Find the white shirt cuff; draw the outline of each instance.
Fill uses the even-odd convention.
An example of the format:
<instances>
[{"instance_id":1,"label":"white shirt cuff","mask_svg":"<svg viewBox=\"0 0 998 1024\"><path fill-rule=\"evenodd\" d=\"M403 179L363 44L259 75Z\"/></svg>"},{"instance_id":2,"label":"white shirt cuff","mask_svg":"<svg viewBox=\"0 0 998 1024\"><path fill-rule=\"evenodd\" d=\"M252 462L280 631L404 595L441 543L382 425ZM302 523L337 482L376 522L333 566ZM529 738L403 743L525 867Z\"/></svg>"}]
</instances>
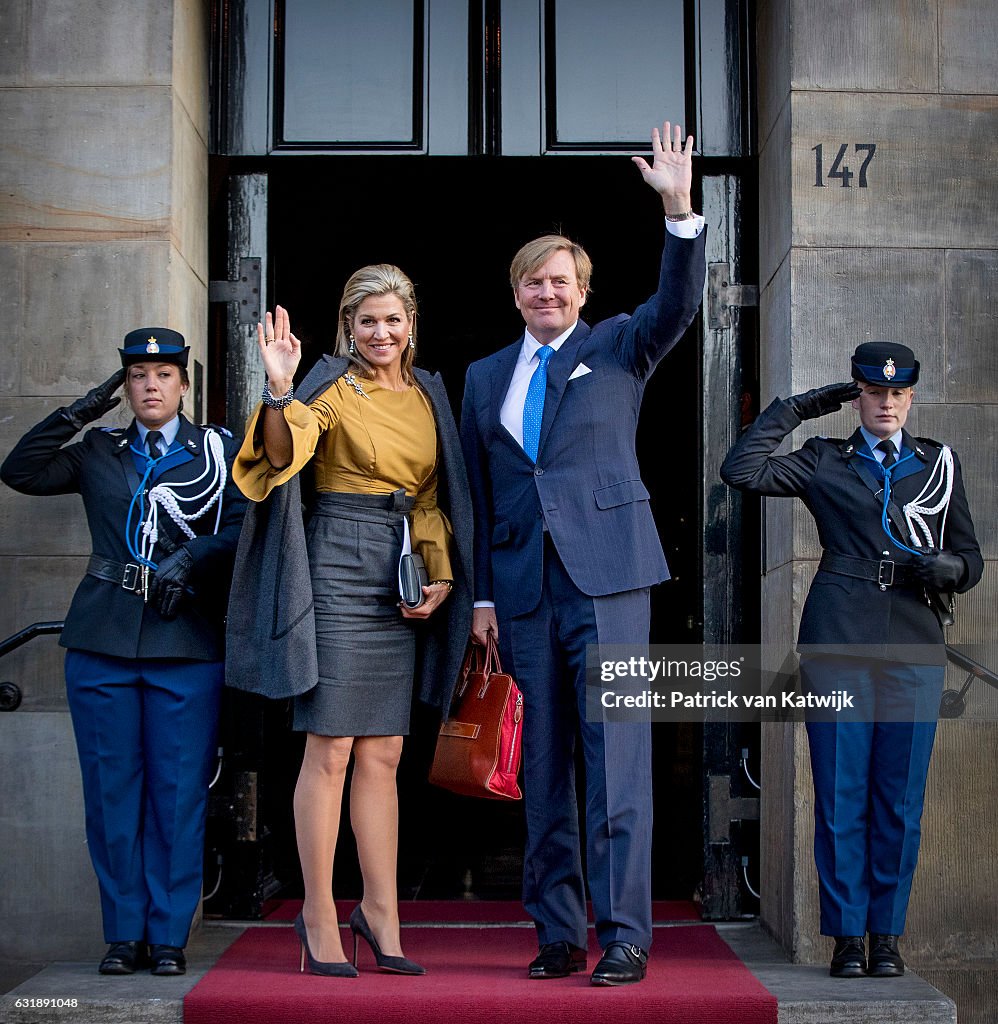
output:
<instances>
[{"instance_id":1,"label":"white shirt cuff","mask_svg":"<svg viewBox=\"0 0 998 1024\"><path fill-rule=\"evenodd\" d=\"M473 605L474 608L494 608L495 606L494 602L490 601L475 601Z\"/></svg>"},{"instance_id":2,"label":"white shirt cuff","mask_svg":"<svg viewBox=\"0 0 998 1024\"><path fill-rule=\"evenodd\" d=\"M693 218L681 221L670 221L666 218L666 228L672 234L678 237L689 239L696 238L703 230L705 226L705 221L702 215L696 214Z\"/></svg>"}]
</instances>

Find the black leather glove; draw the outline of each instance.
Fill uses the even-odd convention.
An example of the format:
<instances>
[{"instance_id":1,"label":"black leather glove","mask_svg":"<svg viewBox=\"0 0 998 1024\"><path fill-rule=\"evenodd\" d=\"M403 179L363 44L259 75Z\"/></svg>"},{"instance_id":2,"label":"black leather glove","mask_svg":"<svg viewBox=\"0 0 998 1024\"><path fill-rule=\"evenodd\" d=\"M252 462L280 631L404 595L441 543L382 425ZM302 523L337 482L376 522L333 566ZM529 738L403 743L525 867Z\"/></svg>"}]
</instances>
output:
<instances>
[{"instance_id":1,"label":"black leather glove","mask_svg":"<svg viewBox=\"0 0 998 1024\"><path fill-rule=\"evenodd\" d=\"M843 404L856 398L861 394L861 389L855 380L814 389L802 394L792 396L786 400L801 420L816 418L840 409Z\"/></svg>"},{"instance_id":2,"label":"black leather glove","mask_svg":"<svg viewBox=\"0 0 998 1024\"><path fill-rule=\"evenodd\" d=\"M121 368L105 381L92 389L63 410L63 414L77 430L100 418L121 402L121 397L112 395L124 382L127 370Z\"/></svg>"},{"instance_id":3,"label":"black leather glove","mask_svg":"<svg viewBox=\"0 0 998 1024\"><path fill-rule=\"evenodd\" d=\"M194 560L185 547L178 547L174 552L160 561L159 566L150 584L150 601L165 620L171 620L176 617L182 600L187 594L185 586L194 566Z\"/></svg>"},{"instance_id":4,"label":"black leather glove","mask_svg":"<svg viewBox=\"0 0 998 1024\"><path fill-rule=\"evenodd\" d=\"M926 554L916 560L910 567L914 576L925 585L936 590L945 591L953 590L962 580L966 572L966 564L960 556L948 551L928 548Z\"/></svg>"}]
</instances>

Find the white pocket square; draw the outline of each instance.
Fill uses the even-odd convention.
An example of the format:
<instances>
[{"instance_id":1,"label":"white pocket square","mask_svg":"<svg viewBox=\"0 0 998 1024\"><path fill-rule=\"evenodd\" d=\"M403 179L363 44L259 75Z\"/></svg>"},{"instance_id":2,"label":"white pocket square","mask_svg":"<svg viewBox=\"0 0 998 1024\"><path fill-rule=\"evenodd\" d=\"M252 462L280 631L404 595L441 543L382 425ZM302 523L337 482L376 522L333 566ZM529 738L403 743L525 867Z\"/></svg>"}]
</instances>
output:
<instances>
[{"instance_id":1,"label":"white pocket square","mask_svg":"<svg viewBox=\"0 0 998 1024\"><path fill-rule=\"evenodd\" d=\"M592 371L585 363L579 363L568 379L573 380L583 376L592 372Z\"/></svg>"}]
</instances>

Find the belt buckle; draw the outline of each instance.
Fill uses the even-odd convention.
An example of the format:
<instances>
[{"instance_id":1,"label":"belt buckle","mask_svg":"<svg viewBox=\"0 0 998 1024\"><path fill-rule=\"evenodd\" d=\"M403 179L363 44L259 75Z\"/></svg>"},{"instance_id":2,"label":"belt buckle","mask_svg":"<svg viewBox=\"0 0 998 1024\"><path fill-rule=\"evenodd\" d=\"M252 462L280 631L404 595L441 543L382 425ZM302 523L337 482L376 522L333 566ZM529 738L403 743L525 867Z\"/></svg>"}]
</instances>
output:
<instances>
[{"instance_id":1,"label":"belt buckle","mask_svg":"<svg viewBox=\"0 0 998 1024\"><path fill-rule=\"evenodd\" d=\"M893 585L895 572L895 562L892 560L881 560L879 564L878 575L878 582L882 591L888 587ZM885 572L885 567L889 567L889 578L885 580L884 576Z\"/></svg>"},{"instance_id":2,"label":"belt buckle","mask_svg":"<svg viewBox=\"0 0 998 1024\"><path fill-rule=\"evenodd\" d=\"M137 564L133 563L129 563L124 566L124 570L120 586L127 591L134 592L140 587L140 575L141 567Z\"/></svg>"}]
</instances>

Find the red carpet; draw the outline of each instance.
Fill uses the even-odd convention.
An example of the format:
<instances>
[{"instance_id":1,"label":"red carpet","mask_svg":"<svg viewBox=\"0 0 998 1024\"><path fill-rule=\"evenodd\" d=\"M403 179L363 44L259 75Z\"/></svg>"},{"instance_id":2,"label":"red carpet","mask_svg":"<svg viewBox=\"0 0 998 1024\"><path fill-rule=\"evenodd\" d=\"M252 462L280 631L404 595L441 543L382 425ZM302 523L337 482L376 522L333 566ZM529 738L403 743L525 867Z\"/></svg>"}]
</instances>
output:
<instances>
[{"instance_id":1,"label":"red carpet","mask_svg":"<svg viewBox=\"0 0 998 1024\"><path fill-rule=\"evenodd\" d=\"M608 1015L635 1024L776 1024L777 1002L738 960L710 925L657 928L647 978L638 985L609 989L590 986L588 973L551 981L532 981L525 977L525 966L537 952L533 928L405 928L403 935L406 953L426 966L430 972L424 977L402 977L377 972L370 951L362 945L359 979L328 978L298 973L299 956L297 939L291 927L249 927L184 1000L184 1024L370 1024L585 1024L606 1021ZM598 949L590 948L590 968L596 964ZM353 950L348 931L344 930L345 949Z\"/></svg>"},{"instance_id":2,"label":"red carpet","mask_svg":"<svg viewBox=\"0 0 998 1024\"><path fill-rule=\"evenodd\" d=\"M404 924L457 923L529 923L530 919L522 905L514 901L458 901L427 901L400 901L399 907L400 921ZM653 920L656 924L687 921L696 922L700 920L699 905L692 901L653 901ZM273 900L264 905L263 919L269 922L293 921L303 906L301 900ZM346 921L357 901L337 900L340 921Z\"/></svg>"}]
</instances>

